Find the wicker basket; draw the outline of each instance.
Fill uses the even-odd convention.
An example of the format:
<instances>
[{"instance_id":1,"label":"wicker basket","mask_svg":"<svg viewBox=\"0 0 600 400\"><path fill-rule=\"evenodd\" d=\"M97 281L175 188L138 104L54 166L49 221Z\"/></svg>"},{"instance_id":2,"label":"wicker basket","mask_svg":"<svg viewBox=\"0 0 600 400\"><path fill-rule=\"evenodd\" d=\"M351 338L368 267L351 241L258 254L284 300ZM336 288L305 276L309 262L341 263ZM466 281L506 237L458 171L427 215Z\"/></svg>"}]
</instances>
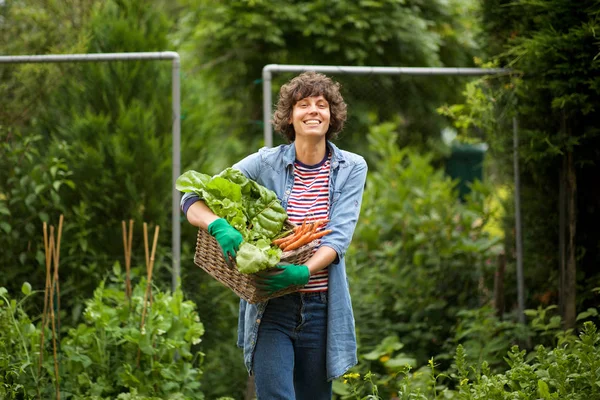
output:
<instances>
[{"instance_id":1,"label":"wicker basket","mask_svg":"<svg viewBox=\"0 0 600 400\"><path fill-rule=\"evenodd\" d=\"M302 286L294 286L276 292L270 295L266 295L257 289L255 285L253 274L245 274L238 272L235 260L231 260L234 268L230 268L225 262L222 251L216 240L205 229L199 228L196 249L194 260L195 264L201 268L209 274L215 279L233 291L241 298L250 303L256 303L298 291ZM318 241L314 241L296 250L284 252L281 257L281 261L292 264L303 264L312 256L313 250Z\"/></svg>"}]
</instances>

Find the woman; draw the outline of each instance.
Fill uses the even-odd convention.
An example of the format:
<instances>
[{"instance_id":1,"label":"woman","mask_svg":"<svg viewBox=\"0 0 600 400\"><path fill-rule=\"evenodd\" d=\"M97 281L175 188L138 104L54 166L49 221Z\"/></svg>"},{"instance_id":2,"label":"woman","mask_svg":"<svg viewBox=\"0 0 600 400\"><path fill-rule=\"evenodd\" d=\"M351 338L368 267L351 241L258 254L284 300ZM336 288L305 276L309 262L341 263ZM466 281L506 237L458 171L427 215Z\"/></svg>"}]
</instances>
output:
<instances>
[{"instance_id":1,"label":"woman","mask_svg":"<svg viewBox=\"0 0 600 400\"><path fill-rule=\"evenodd\" d=\"M346 105L339 91L340 85L324 75L306 71L282 86L273 121L274 126L290 143L273 148L263 148L232 166L249 178L274 191L286 210L290 221L299 224L326 218L330 221L322 229L332 229L331 233L323 237L320 244L305 265L279 265L272 271L259 273L257 279L261 288L271 293L291 285L304 285L300 291L257 304L240 303L238 345L244 349L244 360L249 373L254 374L258 399L305 399L309 400L332 399L332 380L340 376L357 363L354 319L346 277L344 256L352 237L358 217L367 173L367 165L362 157L339 149L331 142L342 129L346 118ZM190 223L208 230L222 247L224 254L234 256L242 240L240 234L223 219L218 218L194 194L186 194L182 199L182 207Z\"/></svg>"}]
</instances>

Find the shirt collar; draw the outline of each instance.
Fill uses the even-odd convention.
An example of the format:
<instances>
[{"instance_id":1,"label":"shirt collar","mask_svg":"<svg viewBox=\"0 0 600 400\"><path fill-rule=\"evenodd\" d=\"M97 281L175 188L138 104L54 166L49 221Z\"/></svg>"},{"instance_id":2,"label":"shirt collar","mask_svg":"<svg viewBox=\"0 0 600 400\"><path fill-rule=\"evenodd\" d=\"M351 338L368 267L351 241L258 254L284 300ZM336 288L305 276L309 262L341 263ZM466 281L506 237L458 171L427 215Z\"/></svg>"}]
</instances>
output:
<instances>
[{"instance_id":1,"label":"shirt collar","mask_svg":"<svg viewBox=\"0 0 600 400\"><path fill-rule=\"evenodd\" d=\"M332 153L331 158L331 165L334 169L338 167L340 163L345 162L345 158L339 148L329 141L327 141L327 145ZM295 160L296 156L295 144L293 141L287 148L284 153L283 158L286 168L293 164Z\"/></svg>"}]
</instances>

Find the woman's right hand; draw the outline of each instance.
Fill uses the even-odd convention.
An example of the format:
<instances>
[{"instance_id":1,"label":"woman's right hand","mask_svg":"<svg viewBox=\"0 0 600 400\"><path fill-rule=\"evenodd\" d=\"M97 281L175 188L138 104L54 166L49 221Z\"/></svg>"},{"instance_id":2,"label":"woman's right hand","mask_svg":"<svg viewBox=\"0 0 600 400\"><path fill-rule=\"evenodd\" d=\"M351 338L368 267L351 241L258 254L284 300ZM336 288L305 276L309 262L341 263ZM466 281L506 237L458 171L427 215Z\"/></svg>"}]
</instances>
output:
<instances>
[{"instance_id":1,"label":"woman's right hand","mask_svg":"<svg viewBox=\"0 0 600 400\"><path fill-rule=\"evenodd\" d=\"M234 228L223 218L218 218L208 225L208 233L215 238L222 250L224 259L229 266L232 267L229 257L235 258L240 245L243 240L241 233Z\"/></svg>"}]
</instances>

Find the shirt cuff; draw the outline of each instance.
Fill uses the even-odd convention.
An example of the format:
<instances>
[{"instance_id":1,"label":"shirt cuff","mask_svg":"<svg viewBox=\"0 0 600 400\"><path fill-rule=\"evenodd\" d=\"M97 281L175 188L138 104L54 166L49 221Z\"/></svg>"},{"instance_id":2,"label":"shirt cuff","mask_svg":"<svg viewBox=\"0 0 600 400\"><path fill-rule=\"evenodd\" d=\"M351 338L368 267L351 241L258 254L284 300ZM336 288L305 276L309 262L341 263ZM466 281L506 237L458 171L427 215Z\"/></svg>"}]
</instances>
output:
<instances>
[{"instance_id":1,"label":"shirt cuff","mask_svg":"<svg viewBox=\"0 0 600 400\"><path fill-rule=\"evenodd\" d=\"M193 196L185 200L182 206L182 210L185 216L186 214L187 216L187 212L190 206L196 202L199 201L200 198L197 196Z\"/></svg>"}]
</instances>

